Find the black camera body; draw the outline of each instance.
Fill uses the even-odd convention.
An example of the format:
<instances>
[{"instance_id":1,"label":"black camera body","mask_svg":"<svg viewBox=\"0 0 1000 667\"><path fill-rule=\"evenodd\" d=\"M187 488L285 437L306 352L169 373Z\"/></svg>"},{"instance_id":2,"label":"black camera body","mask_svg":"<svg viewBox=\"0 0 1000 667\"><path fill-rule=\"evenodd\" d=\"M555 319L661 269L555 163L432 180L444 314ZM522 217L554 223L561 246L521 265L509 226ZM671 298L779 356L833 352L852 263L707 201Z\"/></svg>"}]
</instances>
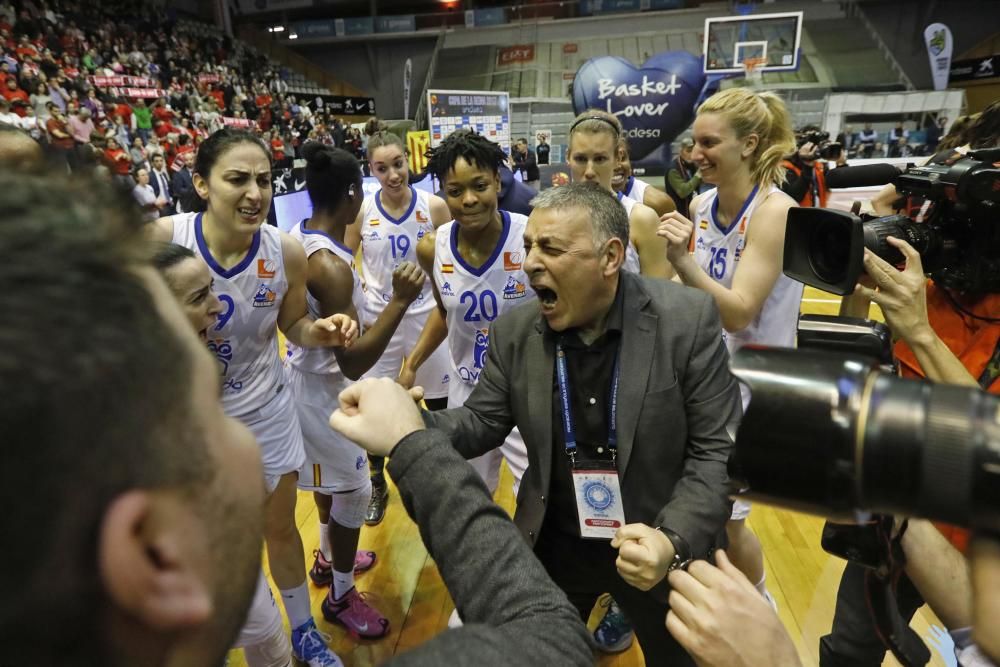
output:
<instances>
[{"instance_id":1,"label":"black camera body","mask_svg":"<svg viewBox=\"0 0 1000 667\"><path fill-rule=\"evenodd\" d=\"M931 211L922 223L903 215L865 219L840 211L812 208L791 208L788 213L784 251L784 274L806 284L840 295L851 294L862 271L863 249L867 248L889 263L900 264L903 256L885 240L891 235L906 241L918 251L927 274L944 287L962 292L981 293L1000 292L1000 148L972 153L944 163L909 168L892 180L900 194L923 197L931 202Z\"/></svg>"},{"instance_id":2,"label":"black camera body","mask_svg":"<svg viewBox=\"0 0 1000 667\"><path fill-rule=\"evenodd\" d=\"M811 143L816 147L818 155L825 160L829 160L836 159L842 149L842 145L837 142L831 142L829 133L818 130L808 130L796 134L796 144L798 149L807 143Z\"/></svg>"}]
</instances>

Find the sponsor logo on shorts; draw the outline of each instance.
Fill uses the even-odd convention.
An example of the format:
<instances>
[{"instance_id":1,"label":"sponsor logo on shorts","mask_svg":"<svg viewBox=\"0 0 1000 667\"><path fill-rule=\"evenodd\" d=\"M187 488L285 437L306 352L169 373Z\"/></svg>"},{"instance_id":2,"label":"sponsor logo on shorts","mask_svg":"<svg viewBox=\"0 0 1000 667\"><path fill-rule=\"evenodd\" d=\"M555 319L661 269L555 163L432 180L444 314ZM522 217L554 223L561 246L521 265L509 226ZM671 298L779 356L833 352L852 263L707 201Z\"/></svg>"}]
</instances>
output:
<instances>
[{"instance_id":1,"label":"sponsor logo on shorts","mask_svg":"<svg viewBox=\"0 0 1000 667\"><path fill-rule=\"evenodd\" d=\"M266 283L261 283L255 295L254 295L252 304L254 308L267 307L272 307L276 301L276 294Z\"/></svg>"}]
</instances>

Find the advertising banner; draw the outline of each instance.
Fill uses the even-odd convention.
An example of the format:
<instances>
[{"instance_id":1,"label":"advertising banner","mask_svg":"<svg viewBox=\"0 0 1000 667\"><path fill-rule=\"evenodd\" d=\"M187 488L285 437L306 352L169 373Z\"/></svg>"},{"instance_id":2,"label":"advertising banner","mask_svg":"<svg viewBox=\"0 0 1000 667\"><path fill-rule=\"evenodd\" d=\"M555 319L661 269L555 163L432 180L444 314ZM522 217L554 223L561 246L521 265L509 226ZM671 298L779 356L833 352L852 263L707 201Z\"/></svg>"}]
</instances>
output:
<instances>
[{"instance_id":1,"label":"advertising banner","mask_svg":"<svg viewBox=\"0 0 1000 667\"><path fill-rule=\"evenodd\" d=\"M587 109L599 109L615 115L623 126L629 145L632 163L645 161L661 164L668 159L669 148L674 139L690 125L694 117L694 106L704 86L705 80L701 58L686 51L671 51L655 54L639 67L620 57L603 56L586 61L577 72L573 82L573 107L578 114Z\"/></svg>"},{"instance_id":2,"label":"advertising banner","mask_svg":"<svg viewBox=\"0 0 1000 667\"><path fill-rule=\"evenodd\" d=\"M947 88L953 48L953 43L951 31L946 25L939 23L932 23L925 28L924 38L927 49L935 90L943 90Z\"/></svg>"},{"instance_id":3,"label":"advertising banner","mask_svg":"<svg viewBox=\"0 0 1000 667\"><path fill-rule=\"evenodd\" d=\"M973 59L957 60L951 63L949 80L953 82L992 78L1000 76L1000 55L992 55Z\"/></svg>"},{"instance_id":4,"label":"advertising banner","mask_svg":"<svg viewBox=\"0 0 1000 667\"><path fill-rule=\"evenodd\" d=\"M369 116L376 115L374 98L364 97L353 97L319 94L310 96L305 102L313 112L326 112L341 115L354 115Z\"/></svg>"},{"instance_id":5,"label":"advertising banner","mask_svg":"<svg viewBox=\"0 0 1000 667\"><path fill-rule=\"evenodd\" d=\"M222 116L221 120L224 125L229 127L249 129L255 126L255 122L249 119L242 118L228 117Z\"/></svg>"},{"instance_id":6,"label":"advertising banner","mask_svg":"<svg viewBox=\"0 0 1000 667\"><path fill-rule=\"evenodd\" d=\"M455 130L461 128L468 128L489 139L500 144L506 153L510 153L511 146L510 129L509 96L508 92L427 90L427 105L429 117L431 146L437 147L445 137Z\"/></svg>"},{"instance_id":7,"label":"advertising banner","mask_svg":"<svg viewBox=\"0 0 1000 667\"><path fill-rule=\"evenodd\" d=\"M147 77L127 76L90 76L89 79L96 87L119 87L128 86L146 88L156 86L159 82Z\"/></svg>"},{"instance_id":8,"label":"advertising banner","mask_svg":"<svg viewBox=\"0 0 1000 667\"><path fill-rule=\"evenodd\" d=\"M498 67L517 63L532 62L535 58L535 52L533 43L526 45L517 45L506 47L498 48L497 53L497 60L496 64Z\"/></svg>"}]
</instances>

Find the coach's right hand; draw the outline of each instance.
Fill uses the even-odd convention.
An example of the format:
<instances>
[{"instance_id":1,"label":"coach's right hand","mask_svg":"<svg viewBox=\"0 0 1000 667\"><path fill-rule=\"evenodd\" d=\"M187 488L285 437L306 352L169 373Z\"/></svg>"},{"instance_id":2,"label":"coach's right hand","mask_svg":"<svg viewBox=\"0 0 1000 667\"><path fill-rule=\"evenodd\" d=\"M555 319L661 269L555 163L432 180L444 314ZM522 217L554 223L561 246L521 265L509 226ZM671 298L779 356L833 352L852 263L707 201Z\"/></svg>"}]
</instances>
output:
<instances>
[{"instance_id":1,"label":"coach's right hand","mask_svg":"<svg viewBox=\"0 0 1000 667\"><path fill-rule=\"evenodd\" d=\"M330 416L330 426L374 455L388 456L394 447L406 436L425 428L422 417L411 393L389 378L368 378L352 385L339 394L339 408Z\"/></svg>"}]
</instances>

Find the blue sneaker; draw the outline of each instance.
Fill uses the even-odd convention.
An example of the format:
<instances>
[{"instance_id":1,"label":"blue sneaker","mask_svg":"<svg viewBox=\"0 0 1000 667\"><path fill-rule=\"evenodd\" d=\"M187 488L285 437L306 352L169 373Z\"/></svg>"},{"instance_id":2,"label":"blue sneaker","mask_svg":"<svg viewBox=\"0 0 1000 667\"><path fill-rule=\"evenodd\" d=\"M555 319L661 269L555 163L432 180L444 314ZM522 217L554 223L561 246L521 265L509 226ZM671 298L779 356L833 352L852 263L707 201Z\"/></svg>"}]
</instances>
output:
<instances>
[{"instance_id":1,"label":"blue sneaker","mask_svg":"<svg viewBox=\"0 0 1000 667\"><path fill-rule=\"evenodd\" d=\"M621 609L609 594L602 600L600 604L607 607L607 611L595 630L593 636L599 650L606 653L618 653L626 651L633 643L634 633L630 623Z\"/></svg>"},{"instance_id":2,"label":"blue sneaker","mask_svg":"<svg viewBox=\"0 0 1000 667\"><path fill-rule=\"evenodd\" d=\"M338 656L328 648L327 644L331 638L319 631L313 619L311 619L292 631L292 652L295 658L311 667L344 667L342 662Z\"/></svg>"}]
</instances>

